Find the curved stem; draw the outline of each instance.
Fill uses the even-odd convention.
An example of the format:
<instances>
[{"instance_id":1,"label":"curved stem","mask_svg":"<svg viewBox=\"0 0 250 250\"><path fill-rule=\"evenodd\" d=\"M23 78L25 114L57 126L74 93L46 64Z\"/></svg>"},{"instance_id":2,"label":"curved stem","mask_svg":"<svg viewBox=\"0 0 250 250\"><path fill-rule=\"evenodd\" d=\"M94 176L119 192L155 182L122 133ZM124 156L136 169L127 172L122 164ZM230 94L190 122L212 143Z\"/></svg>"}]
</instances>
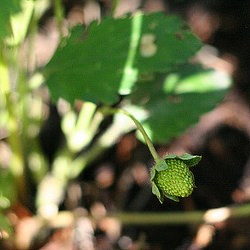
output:
<instances>
[{"instance_id":1,"label":"curved stem","mask_svg":"<svg viewBox=\"0 0 250 250\"><path fill-rule=\"evenodd\" d=\"M147 134L145 130L139 121L131 114L127 111L122 109L112 108L106 107L103 111L104 113L108 113L112 114L119 113L123 114L129 117L135 124L137 128L141 133L142 134L145 141L150 151L150 152L156 163L160 161L161 159L156 150L151 140Z\"/></svg>"}]
</instances>

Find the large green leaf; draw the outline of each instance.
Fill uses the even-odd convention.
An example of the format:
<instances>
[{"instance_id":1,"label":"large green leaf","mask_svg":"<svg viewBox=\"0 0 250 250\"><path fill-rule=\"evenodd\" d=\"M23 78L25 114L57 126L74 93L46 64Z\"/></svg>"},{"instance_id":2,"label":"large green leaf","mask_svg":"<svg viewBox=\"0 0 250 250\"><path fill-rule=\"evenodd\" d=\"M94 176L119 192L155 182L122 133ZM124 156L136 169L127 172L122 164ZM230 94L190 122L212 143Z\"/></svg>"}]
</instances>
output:
<instances>
[{"instance_id":1,"label":"large green leaf","mask_svg":"<svg viewBox=\"0 0 250 250\"><path fill-rule=\"evenodd\" d=\"M215 104L220 100L226 91L222 90L220 91L214 91L203 93L189 93L181 94L176 97L176 101L169 99L160 99L149 106L146 107L149 112L149 118L144 121L143 123L146 128L150 129L150 133L154 142L158 142L161 143L165 142L172 137L178 135L190 126L198 121L199 117L204 113L208 111L213 108Z\"/></svg>"},{"instance_id":2,"label":"large green leaf","mask_svg":"<svg viewBox=\"0 0 250 250\"><path fill-rule=\"evenodd\" d=\"M122 77L123 70L128 50L130 31L130 27L127 22L127 19L121 19L114 21L111 19L107 19L102 24L94 23L88 28L87 40L82 39L83 31L79 26L72 30L72 35L66 42L66 46L59 48L56 52L54 56L45 69L47 76L47 82L53 99L56 100L61 97L72 103L75 99L81 99L96 103L100 102L109 103L116 101L119 88L119 83Z\"/></svg>"},{"instance_id":3,"label":"large green leaf","mask_svg":"<svg viewBox=\"0 0 250 250\"><path fill-rule=\"evenodd\" d=\"M142 38L146 35L151 35L155 36L153 42L156 47L155 53L152 53L152 56L143 56L143 52L142 48L143 44L141 42L139 47L135 64L141 72L149 71L154 72L163 72L172 69L174 65L176 65L184 62L198 50L201 46L200 42L190 31L184 24L180 18L176 16L170 16L166 17L163 13L157 13L152 16L145 16L143 21L142 32Z\"/></svg>"},{"instance_id":4,"label":"large green leaf","mask_svg":"<svg viewBox=\"0 0 250 250\"><path fill-rule=\"evenodd\" d=\"M76 99L80 99L97 103L101 103L111 104L117 101L119 94L130 93L140 73L169 70L179 63L185 61L197 51L201 45L199 40L184 27L182 22L178 17L170 16L166 16L161 13L146 14L138 13L134 15L118 19L106 18L99 23L94 22L85 30L78 26L71 31L71 36L64 41L65 45L58 48L51 60L45 68L45 75L47 78L47 84L49 88L53 99L56 100L61 97L72 103ZM148 53L147 50L153 47L153 51ZM154 40L144 38L150 37Z\"/></svg>"},{"instance_id":5,"label":"large green leaf","mask_svg":"<svg viewBox=\"0 0 250 250\"><path fill-rule=\"evenodd\" d=\"M9 35L11 33L10 16L15 13L19 12L21 9L20 2L22 1L18 0L1 0L0 3L0 39L2 39Z\"/></svg>"},{"instance_id":6,"label":"large green leaf","mask_svg":"<svg viewBox=\"0 0 250 250\"><path fill-rule=\"evenodd\" d=\"M141 121L145 129L155 143L165 143L171 138L179 135L186 129L197 122L201 115L215 107L215 106L223 97L225 93L226 81L227 80L227 87L229 84L229 78L223 78L214 71L205 71L196 66L184 66L182 71L170 73L167 78L161 76L154 81L138 83L136 89L131 97L132 103L138 107L140 107L142 112L147 114L146 118L142 116ZM221 86L220 81L224 82ZM169 83L171 87L167 87Z\"/></svg>"}]
</instances>

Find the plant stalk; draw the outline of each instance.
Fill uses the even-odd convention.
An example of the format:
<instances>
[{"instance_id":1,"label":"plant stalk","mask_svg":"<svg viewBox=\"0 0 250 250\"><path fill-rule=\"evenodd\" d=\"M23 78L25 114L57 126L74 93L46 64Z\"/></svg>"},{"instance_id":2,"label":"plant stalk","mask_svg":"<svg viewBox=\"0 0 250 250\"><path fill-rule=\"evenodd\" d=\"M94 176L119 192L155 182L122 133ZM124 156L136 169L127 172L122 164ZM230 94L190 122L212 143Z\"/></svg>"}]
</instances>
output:
<instances>
[{"instance_id":1,"label":"plant stalk","mask_svg":"<svg viewBox=\"0 0 250 250\"><path fill-rule=\"evenodd\" d=\"M133 121L137 128L143 136L144 139L154 160L156 163L160 161L161 159L156 150L151 140L145 130L141 124L132 114L127 111L123 109L112 108L106 107L104 111L102 112L107 113L114 114L119 113L123 114L130 118Z\"/></svg>"},{"instance_id":2,"label":"plant stalk","mask_svg":"<svg viewBox=\"0 0 250 250\"><path fill-rule=\"evenodd\" d=\"M55 0L54 5L56 19L58 27L60 39L59 41L61 41L63 37L63 23L64 11L63 7L62 2L61 0Z\"/></svg>"}]
</instances>

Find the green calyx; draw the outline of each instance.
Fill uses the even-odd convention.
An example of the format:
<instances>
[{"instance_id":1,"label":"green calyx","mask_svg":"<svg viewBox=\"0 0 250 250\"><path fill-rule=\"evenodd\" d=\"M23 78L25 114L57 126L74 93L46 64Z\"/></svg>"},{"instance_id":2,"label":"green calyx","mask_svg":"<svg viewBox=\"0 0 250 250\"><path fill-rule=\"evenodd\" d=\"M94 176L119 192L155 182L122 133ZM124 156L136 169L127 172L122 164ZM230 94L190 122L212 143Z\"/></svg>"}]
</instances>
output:
<instances>
[{"instance_id":1,"label":"green calyx","mask_svg":"<svg viewBox=\"0 0 250 250\"><path fill-rule=\"evenodd\" d=\"M179 201L179 197L188 197L192 192L195 186L194 178L192 173L189 168L198 164L201 159L201 156L194 156L186 153L180 156L172 154L166 156L162 159L156 162L156 163L151 170L152 191L157 197L162 204L164 197L170 198L175 201Z\"/></svg>"}]
</instances>

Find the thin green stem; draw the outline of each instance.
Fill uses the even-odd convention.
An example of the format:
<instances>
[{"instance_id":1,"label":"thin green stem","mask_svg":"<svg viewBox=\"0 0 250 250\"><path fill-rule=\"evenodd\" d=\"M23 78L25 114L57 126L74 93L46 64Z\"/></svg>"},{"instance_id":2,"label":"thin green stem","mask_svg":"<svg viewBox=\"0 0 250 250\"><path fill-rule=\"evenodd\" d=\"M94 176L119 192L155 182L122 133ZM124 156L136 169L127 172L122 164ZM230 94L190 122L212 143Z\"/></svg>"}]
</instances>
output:
<instances>
[{"instance_id":1,"label":"thin green stem","mask_svg":"<svg viewBox=\"0 0 250 250\"><path fill-rule=\"evenodd\" d=\"M8 116L8 120L6 126L8 129L8 140L12 151L12 155L10 165L10 169L12 173L15 177L18 190L18 194L21 201L24 202L26 201L26 186L24 174L24 158L21 139L20 132L20 126L19 122L20 118L18 111L19 104L17 100L13 96L10 85L11 86L10 82L11 80L9 76L9 67L5 57L3 51L0 51L0 83L1 87L0 90L0 100L1 98L0 106L7 112Z\"/></svg>"},{"instance_id":2,"label":"thin green stem","mask_svg":"<svg viewBox=\"0 0 250 250\"><path fill-rule=\"evenodd\" d=\"M214 224L220 222L226 221L230 219L236 219L249 217L250 205L248 202L247 204L243 204L238 206L234 206L222 207L213 209L205 210L184 211L174 212L160 212L162 213L156 212L157 213L152 212L146 213L147 212L141 213L128 213L124 212L118 213L113 215L113 217L119 219L123 225L166 225L173 224L171 225L189 224L193 224L191 225L205 223ZM218 214L220 215L218 218Z\"/></svg>"},{"instance_id":3,"label":"thin green stem","mask_svg":"<svg viewBox=\"0 0 250 250\"><path fill-rule=\"evenodd\" d=\"M63 7L62 2L61 0L55 0L54 4L55 14L56 18L59 31L60 41L62 40L63 34L63 23L64 11Z\"/></svg>"},{"instance_id":4,"label":"thin green stem","mask_svg":"<svg viewBox=\"0 0 250 250\"><path fill-rule=\"evenodd\" d=\"M5 105L4 100L7 93L10 93L10 89L9 82L10 82L8 69L4 56L3 48L1 46L3 44L0 44L0 92L1 95L0 104Z\"/></svg>"},{"instance_id":5,"label":"thin green stem","mask_svg":"<svg viewBox=\"0 0 250 250\"><path fill-rule=\"evenodd\" d=\"M156 150L151 140L143 127L139 121L131 114L127 111L122 109L112 108L107 107L107 108L104 109L104 113L108 113L113 114L120 113L125 115L129 117L135 124L137 128L143 136L144 139L148 147L150 152L156 163L160 161L161 159Z\"/></svg>"},{"instance_id":6,"label":"thin green stem","mask_svg":"<svg viewBox=\"0 0 250 250\"><path fill-rule=\"evenodd\" d=\"M120 1L121 0L112 0L111 13L113 17L115 15L115 11Z\"/></svg>"}]
</instances>

